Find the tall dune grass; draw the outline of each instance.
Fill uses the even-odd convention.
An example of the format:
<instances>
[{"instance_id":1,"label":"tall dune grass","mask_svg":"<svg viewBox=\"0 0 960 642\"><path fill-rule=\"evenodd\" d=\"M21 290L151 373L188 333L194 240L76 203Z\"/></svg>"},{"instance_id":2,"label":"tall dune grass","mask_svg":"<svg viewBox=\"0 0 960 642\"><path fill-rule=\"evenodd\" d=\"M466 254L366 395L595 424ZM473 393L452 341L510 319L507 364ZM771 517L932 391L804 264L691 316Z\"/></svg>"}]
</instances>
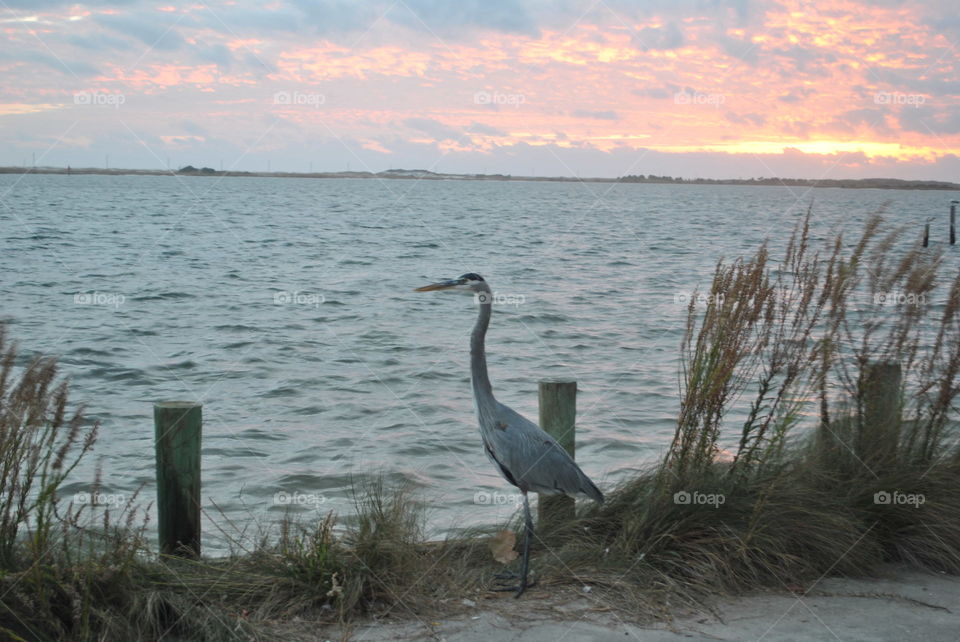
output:
<instances>
[{"instance_id":1,"label":"tall dune grass","mask_svg":"<svg viewBox=\"0 0 960 642\"><path fill-rule=\"evenodd\" d=\"M960 274L937 278L942 256L915 246L894 257L899 231L886 231L879 216L870 219L860 237L849 244L839 235L824 252L810 249L809 215L791 236L783 263L773 266L766 246L748 258L718 265L703 309L691 301L683 343L682 396L675 437L661 466L609 494L607 504L588 511L580 526L596 534L596 546L644 557L642 567L684 580L679 585L707 590L742 590L760 585L779 587L816 580L825 574L868 574L884 562L904 561L951 573L960 573L960 496L954 490L960 479L960 450L957 445L957 375L960 364ZM864 371L876 362L899 362L905 374L899 394L904 408L889 455L881 461L874 459L879 434L865 410ZM721 436L740 433L731 462L719 456ZM682 502L695 492L724 499L705 506ZM748 405L744 422L730 425L737 403ZM884 299L893 296L904 303L890 306Z\"/></svg>"}]
</instances>

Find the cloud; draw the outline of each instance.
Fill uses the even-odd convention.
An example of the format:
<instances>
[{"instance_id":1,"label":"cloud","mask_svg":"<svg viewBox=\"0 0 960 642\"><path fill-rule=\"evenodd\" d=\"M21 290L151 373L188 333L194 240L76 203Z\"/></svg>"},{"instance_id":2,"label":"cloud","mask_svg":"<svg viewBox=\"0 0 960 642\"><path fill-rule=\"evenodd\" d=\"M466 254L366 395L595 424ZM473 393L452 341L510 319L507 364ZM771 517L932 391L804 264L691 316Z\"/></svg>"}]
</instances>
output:
<instances>
[{"instance_id":1,"label":"cloud","mask_svg":"<svg viewBox=\"0 0 960 642\"><path fill-rule=\"evenodd\" d=\"M175 21L166 25L158 24L156 20L142 19L127 15L107 14L101 14L94 17L94 21L108 28L141 41L152 49L167 51L177 50L184 44L184 40L174 28Z\"/></svg>"},{"instance_id":2,"label":"cloud","mask_svg":"<svg viewBox=\"0 0 960 642\"><path fill-rule=\"evenodd\" d=\"M730 56L751 64L757 62L759 50L755 43L746 38L742 38L728 35L724 33L718 33L711 38L724 52Z\"/></svg>"},{"instance_id":3,"label":"cloud","mask_svg":"<svg viewBox=\"0 0 960 642\"><path fill-rule=\"evenodd\" d=\"M199 60L207 62L212 62L224 69L229 68L234 61L232 53L229 48L222 44L206 45L202 44L195 47L196 55Z\"/></svg>"},{"instance_id":4,"label":"cloud","mask_svg":"<svg viewBox=\"0 0 960 642\"><path fill-rule=\"evenodd\" d=\"M737 124L745 125L750 124L758 127L763 126L766 122L766 117L761 114L755 113L738 114L731 112L724 113L724 118L730 122Z\"/></svg>"},{"instance_id":5,"label":"cloud","mask_svg":"<svg viewBox=\"0 0 960 642\"><path fill-rule=\"evenodd\" d=\"M16 9L20 8L35 11L48 9L77 4L75 0L4 0L3 7L9 9ZM87 0L83 4L91 7L98 6L128 6L136 3L136 0Z\"/></svg>"},{"instance_id":6,"label":"cloud","mask_svg":"<svg viewBox=\"0 0 960 642\"><path fill-rule=\"evenodd\" d=\"M659 87L639 89L631 90L633 94L642 97L656 99L665 99L672 98L677 92L677 87L666 86L668 87Z\"/></svg>"},{"instance_id":7,"label":"cloud","mask_svg":"<svg viewBox=\"0 0 960 642\"><path fill-rule=\"evenodd\" d=\"M295 32L304 28L304 12L315 20L314 26L323 26L322 31L329 29L337 29L337 24L333 21L325 21L322 14L316 15L309 13L315 10L317 3L304 3L304 11L299 13L295 8L278 8L274 10L260 9L248 9L241 6L231 7L229 11L221 11L216 14L218 19L210 24L211 28L221 32L233 34L238 32L262 34L266 32ZM349 24L351 29L361 28L362 21L358 18Z\"/></svg>"},{"instance_id":8,"label":"cloud","mask_svg":"<svg viewBox=\"0 0 960 642\"><path fill-rule=\"evenodd\" d=\"M261 54L257 54L251 51L245 51L240 58L245 68L252 73L258 76L273 74L278 72L277 66L272 61L268 60Z\"/></svg>"},{"instance_id":9,"label":"cloud","mask_svg":"<svg viewBox=\"0 0 960 642\"><path fill-rule=\"evenodd\" d=\"M100 73L98 68L88 63L70 58L68 62L59 57L44 52L27 50L8 51L0 51L0 60L5 60L15 62L39 64L63 73L83 77L96 75Z\"/></svg>"},{"instance_id":10,"label":"cloud","mask_svg":"<svg viewBox=\"0 0 960 642\"><path fill-rule=\"evenodd\" d=\"M207 136L207 129L192 121L185 120L180 124L184 131L195 136Z\"/></svg>"},{"instance_id":11,"label":"cloud","mask_svg":"<svg viewBox=\"0 0 960 642\"><path fill-rule=\"evenodd\" d=\"M63 39L68 43L75 46L92 51L105 51L110 50L127 51L133 48L127 40L102 33L96 33L88 35L70 34Z\"/></svg>"},{"instance_id":12,"label":"cloud","mask_svg":"<svg viewBox=\"0 0 960 642\"><path fill-rule=\"evenodd\" d=\"M571 115L576 118L606 120L614 121L619 120L619 115L614 110L587 110L577 109L572 112Z\"/></svg>"},{"instance_id":13,"label":"cloud","mask_svg":"<svg viewBox=\"0 0 960 642\"><path fill-rule=\"evenodd\" d=\"M886 111L880 108L861 108L840 113L823 128L827 130L837 131L849 134L856 132L860 128L865 127L873 131L888 134L893 133L886 123Z\"/></svg>"},{"instance_id":14,"label":"cloud","mask_svg":"<svg viewBox=\"0 0 960 642\"><path fill-rule=\"evenodd\" d=\"M537 36L540 32L538 26L522 0L461 0L454 2L447 0L406 0L404 4L416 17L411 21L409 13L399 12L394 16L392 11L390 17L397 22L418 30L426 30L441 35L478 29Z\"/></svg>"},{"instance_id":15,"label":"cloud","mask_svg":"<svg viewBox=\"0 0 960 642\"><path fill-rule=\"evenodd\" d=\"M496 136L500 137L507 136L506 132L497 128L477 122L472 122L467 129L467 133L473 133L490 136Z\"/></svg>"},{"instance_id":16,"label":"cloud","mask_svg":"<svg viewBox=\"0 0 960 642\"><path fill-rule=\"evenodd\" d=\"M810 134L812 127L810 123L800 120L792 120L781 125L781 130L783 133L796 138L803 139L807 138Z\"/></svg>"},{"instance_id":17,"label":"cloud","mask_svg":"<svg viewBox=\"0 0 960 642\"><path fill-rule=\"evenodd\" d=\"M414 130L428 135L438 141L448 140L459 141L465 137L463 133L436 120L431 118L421 118L409 118L403 121L404 125Z\"/></svg>"},{"instance_id":18,"label":"cloud","mask_svg":"<svg viewBox=\"0 0 960 642\"><path fill-rule=\"evenodd\" d=\"M620 25L625 19L642 20L649 20L651 16L663 16L671 18L681 18L696 15L708 16L720 25L741 27L762 21L765 14L780 7L780 3L770 0L605 0L603 9L598 9L597 13L611 15L611 19ZM544 13L568 20L583 16L585 11L592 8L592 3L588 0L583 2L543 3Z\"/></svg>"},{"instance_id":19,"label":"cloud","mask_svg":"<svg viewBox=\"0 0 960 642\"><path fill-rule=\"evenodd\" d=\"M384 13L390 11L390 5L383 6L378 2L363 3L346 0L287 0L289 4L301 13L305 23L321 34L338 34L346 32L366 31L384 17ZM288 27L291 16L281 12L270 16L276 27Z\"/></svg>"},{"instance_id":20,"label":"cloud","mask_svg":"<svg viewBox=\"0 0 960 642\"><path fill-rule=\"evenodd\" d=\"M676 24L672 22L662 27L645 27L631 37L631 41L637 48L643 51L658 50L669 50L681 47L685 41L684 34Z\"/></svg>"},{"instance_id":21,"label":"cloud","mask_svg":"<svg viewBox=\"0 0 960 642\"><path fill-rule=\"evenodd\" d=\"M886 91L904 93L919 93L937 97L952 98L960 94L960 79L957 79L957 67L955 63L948 66L944 72L933 68L920 70L879 67L872 67L869 72L869 78L881 84ZM933 66L938 65L942 60L933 59Z\"/></svg>"},{"instance_id":22,"label":"cloud","mask_svg":"<svg viewBox=\"0 0 960 642\"><path fill-rule=\"evenodd\" d=\"M816 90L809 87L800 87L791 89L787 94L781 95L777 97L779 101L790 104L794 104L802 102L807 97L816 92Z\"/></svg>"},{"instance_id":23,"label":"cloud","mask_svg":"<svg viewBox=\"0 0 960 642\"><path fill-rule=\"evenodd\" d=\"M786 47L773 48L768 51L769 55L777 56L780 63L786 67L782 72L788 72L795 77L798 72L806 76L829 76L833 71L831 64L837 62L838 58L834 52L821 47L806 47L797 45Z\"/></svg>"},{"instance_id":24,"label":"cloud","mask_svg":"<svg viewBox=\"0 0 960 642\"><path fill-rule=\"evenodd\" d=\"M301 13L304 22L320 33L333 36L359 32L366 35L369 29L379 23L399 25L419 33L425 32L442 38L466 34L477 31L492 31L536 36L540 32L536 21L523 0L461 0L457 3L446 0L408 0L401 2L378 0L371 2L357 2L350 0L287 0L288 4ZM289 16L282 12L269 18L280 28L293 28ZM250 17L240 17L239 22L250 22Z\"/></svg>"},{"instance_id":25,"label":"cloud","mask_svg":"<svg viewBox=\"0 0 960 642\"><path fill-rule=\"evenodd\" d=\"M909 106L902 107L900 111L898 121L901 127L905 130L923 134L950 135L960 133L960 112L956 109L939 109L923 105L917 107Z\"/></svg>"}]
</instances>

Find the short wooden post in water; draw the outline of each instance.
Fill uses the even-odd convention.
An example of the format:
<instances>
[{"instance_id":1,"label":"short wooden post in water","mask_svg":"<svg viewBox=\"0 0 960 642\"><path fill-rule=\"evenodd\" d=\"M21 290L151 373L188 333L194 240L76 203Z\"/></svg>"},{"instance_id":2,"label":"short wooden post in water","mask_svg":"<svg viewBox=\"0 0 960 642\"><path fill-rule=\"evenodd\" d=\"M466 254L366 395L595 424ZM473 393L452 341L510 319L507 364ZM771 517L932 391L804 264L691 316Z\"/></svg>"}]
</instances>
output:
<instances>
[{"instance_id":1,"label":"short wooden post in water","mask_svg":"<svg viewBox=\"0 0 960 642\"><path fill-rule=\"evenodd\" d=\"M171 401L154 404L159 545L162 554L197 558L200 554L201 533L200 518L201 464L200 456L201 446L202 406L194 402Z\"/></svg>"},{"instance_id":2,"label":"short wooden post in water","mask_svg":"<svg viewBox=\"0 0 960 642\"><path fill-rule=\"evenodd\" d=\"M949 241L951 245L954 245L956 241L956 206L958 202L957 200L951 201L950 216L950 224Z\"/></svg>"},{"instance_id":3,"label":"short wooden post in water","mask_svg":"<svg viewBox=\"0 0 960 642\"><path fill-rule=\"evenodd\" d=\"M859 384L863 413L858 442L858 455L867 466L876 471L875 466L881 466L895 458L898 443L901 418L901 385L902 377L901 364L894 362L875 362L866 364L860 378Z\"/></svg>"},{"instance_id":4,"label":"short wooden post in water","mask_svg":"<svg viewBox=\"0 0 960 642\"><path fill-rule=\"evenodd\" d=\"M539 414L540 426L560 444L571 457L575 457L575 430L577 385L575 381L545 380L539 382ZM542 533L547 533L554 526L566 523L573 520L575 516L575 502L573 498L561 495L551 496L541 495L538 504L538 522Z\"/></svg>"},{"instance_id":5,"label":"short wooden post in water","mask_svg":"<svg viewBox=\"0 0 960 642\"><path fill-rule=\"evenodd\" d=\"M928 220L925 224L922 245L925 249L929 244L929 235L930 223Z\"/></svg>"}]
</instances>

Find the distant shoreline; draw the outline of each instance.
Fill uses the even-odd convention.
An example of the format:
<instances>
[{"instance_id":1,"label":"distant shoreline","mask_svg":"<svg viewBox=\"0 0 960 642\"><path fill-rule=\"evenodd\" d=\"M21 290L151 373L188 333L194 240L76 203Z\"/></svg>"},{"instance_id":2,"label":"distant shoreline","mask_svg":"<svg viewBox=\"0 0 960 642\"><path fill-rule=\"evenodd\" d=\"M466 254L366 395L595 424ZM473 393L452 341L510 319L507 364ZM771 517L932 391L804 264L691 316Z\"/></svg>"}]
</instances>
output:
<instances>
[{"instance_id":1,"label":"distant shoreline","mask_svg":"<svg viewBox=\"0 0 960 642\"><path fill-rule=\"evenodd\" d=\"M0 167L0 174L108 175L235 177L298 178L333 179L337 178L380 179L508 181L617 183L634 183L696 185L732 185L798 187L827 187L853 189L883 189L960 191L960 183L926 180L907 180L888 178L842 179L806 179L784 178L733 179L687 179L676 177L649 175L631 175L615 178L600 178L520 176L501 174L456 174L438 173L425 170L411 170L393 169L380 172L315 172L311 173L218 171L211 168L194 168L190 166L176 170L156 170L48 167L9 167Z\"/></svg>"}]
</instances>

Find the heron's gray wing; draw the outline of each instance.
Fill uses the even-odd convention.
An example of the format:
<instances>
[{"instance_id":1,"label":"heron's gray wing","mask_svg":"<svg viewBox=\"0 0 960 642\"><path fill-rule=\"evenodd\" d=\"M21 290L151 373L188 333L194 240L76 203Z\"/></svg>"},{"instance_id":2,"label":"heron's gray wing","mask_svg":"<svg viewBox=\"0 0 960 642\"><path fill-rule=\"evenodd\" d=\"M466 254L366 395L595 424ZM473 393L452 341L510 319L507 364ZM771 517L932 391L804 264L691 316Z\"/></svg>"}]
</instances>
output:
<instances>
[{"instance_id":1,"label":"heron's gray wing","mask_svg":"<svg viewBox=\"0 0 960 642\"><path fill-rule=\"evenodd\" d=\"M582 495L603 503L603 494L556 441L538 426L506 406L498 404L494 426L484 426L482 432L487 453L500 468L505 478L522 490L546 494Z\"/></svg>"}]
</instances>

